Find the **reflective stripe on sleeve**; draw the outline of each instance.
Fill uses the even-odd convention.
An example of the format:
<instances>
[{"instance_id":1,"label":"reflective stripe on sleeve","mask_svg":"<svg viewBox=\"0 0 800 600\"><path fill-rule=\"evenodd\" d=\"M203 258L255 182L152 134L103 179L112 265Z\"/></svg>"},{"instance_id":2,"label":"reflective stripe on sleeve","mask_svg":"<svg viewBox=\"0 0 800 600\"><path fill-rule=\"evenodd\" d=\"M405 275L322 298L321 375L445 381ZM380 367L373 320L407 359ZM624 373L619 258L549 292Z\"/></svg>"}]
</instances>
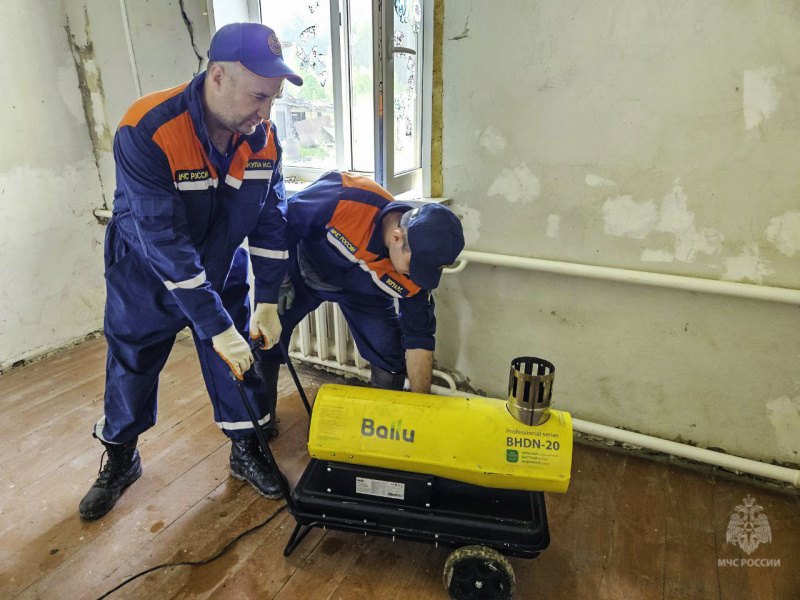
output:
<instances>
[{"instance_id":1,"label":"reflective stripe on sleeve","mask_svg":"<svg viewBox=\"0 0 800 600\"><path fill-rule=\"evenodd\" d=\"M244 173L243 179L271 179L274 170L268 169L252 169L250 170L246 170Z\"/></svg>"},{"instance_id":2,"label":"reflective stripe on sleeve","mask_svg":"<svg viewBox=\"0 0 800 600\"><path fill-rule=\"evenodd\" d=\"M193 190L204 190L210 188L216 188L218 183L218 179L209 179L197 181L190 181L174 182L177 189L182 191Z\"/></svg>"},{"instance_id":3,"label":"reflective stripe on sleeve","mask_svg":"<svg viewBox=\"0 0 800 600\"><path fill-rule=\"evenodd\" d=\"M288 251L283 251L273 250L250 246L250 251L251 255L261 257L282 260L288 259L289 256Z\"/></svg>"},{"instance_id":4,"label":"reflective stripe on sleeve","mask_svg":"<svg viewBox=\"0 0 800 600\"><path fill-rule=\"evenodd\" d=\"M168 290L173 290L178 288L183 289L194 289L206 282L206 272L202 271L199 275L190 279L176 283L169 281L165 281L164 283Z\"/></svg>"},{"instance_id":5,"label":"reflective stripe on sleeve","mask_svg":"<svg viewBox=\"0 0 800 600\"><path fill-rule=\"evenodd\" d=\"M229 174L228 174L225 179L225 183L236 189L240 188L242 184L242 180L240 180L236 178Z\"/></svg>"}]
</instances>

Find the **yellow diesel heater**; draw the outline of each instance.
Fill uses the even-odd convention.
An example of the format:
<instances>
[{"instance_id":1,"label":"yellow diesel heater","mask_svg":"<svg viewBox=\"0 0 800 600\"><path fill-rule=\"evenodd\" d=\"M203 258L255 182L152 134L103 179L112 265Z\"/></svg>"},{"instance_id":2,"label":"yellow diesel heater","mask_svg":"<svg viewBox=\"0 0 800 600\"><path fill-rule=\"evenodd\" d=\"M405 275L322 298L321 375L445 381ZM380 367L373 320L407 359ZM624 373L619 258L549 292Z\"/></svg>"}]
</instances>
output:
<instances>
[{"instance_id":1,"label":"yellow diesel heater","mask_svg":"<svg viewBox=\"0 0 800 600\"><path fill-rule=\"evenodd\" d=\"M324 385L318 391L314 405L308 445L312 458L439 476L484 487L566 493L569 484L572 454L572 422L568 413L543 407L545 399L549 405L549 393L536 405L536 398L523 401L526 383L530 397L530 382L522 380L519 385L522 395L512 394L508 401L479 397L437 396L342 385ZM542 414L536 425L532 417ZM515 371L512 366L512 393ZM532 375L517 371L520 377Z\"/></svg>"},{"instance_id":2,"label":"yellow diesel heater","mask_svg":"<svg viewBox=\"0 0 800 600\"><path fill-rule=\"evenodd\" d=\"M288 506L297 523L283 553L287 557L314 527L449 546L455 549L444 564L444 587L453 600L509 600L514 597L515 575L507 556L534 559L550 542L544 492L566 492L569 484L572 454L572 423L569 413L549 409L555 368L549 361L528 356L512 360L507 401L478 397L436 396L341 385L325 385L320 388L311 411L284 347L280 346L311 417L308 447L312 457L293 491L282 477L281 484ZM258 435L257 418L239 381L239 390ZM274 469L279 468L262 433L258 440Z\"/></svg>"}]
</instances>

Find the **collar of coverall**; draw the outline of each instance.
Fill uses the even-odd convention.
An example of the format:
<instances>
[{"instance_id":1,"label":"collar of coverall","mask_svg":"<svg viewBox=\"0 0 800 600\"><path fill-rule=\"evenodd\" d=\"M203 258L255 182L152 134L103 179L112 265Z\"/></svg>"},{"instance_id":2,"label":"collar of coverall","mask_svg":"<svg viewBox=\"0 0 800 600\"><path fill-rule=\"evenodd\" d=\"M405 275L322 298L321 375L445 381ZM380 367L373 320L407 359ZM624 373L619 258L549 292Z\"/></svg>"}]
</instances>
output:
<instances>
[{"instance_id":1,"label":"collar of coverall","mask_svg":"<svg viewBox=\"0 0 800 600\"><path fill-rule=\"evenodd\" d=\"M385 245L383 237L382 222L387 214L398 211L406 212L414 207L402 201L392 201L387 204L376 217L373 231L367 247L368 251L376 255L380 258L386 258L389 254L388 249Z\"/></svg>"},{"instance_id":2,"label":"collar of coverall","mask_svg":"<svg viewBox=\"0 0 800 600\"><path fill-rule=\"evenodd\" d=\"M194 127L196 135L203 145L207 155L210 157L212 152L211 147L211 142L203 118L203 109L201 96L206 75L206 71L204 71L193 78L185 90L187 97L189 111ZM257 128L254 133L244 137L250 146L253 153L257 152L263 149L267 140L266 127L263 123Z\"/></svg>"}]
</instances>

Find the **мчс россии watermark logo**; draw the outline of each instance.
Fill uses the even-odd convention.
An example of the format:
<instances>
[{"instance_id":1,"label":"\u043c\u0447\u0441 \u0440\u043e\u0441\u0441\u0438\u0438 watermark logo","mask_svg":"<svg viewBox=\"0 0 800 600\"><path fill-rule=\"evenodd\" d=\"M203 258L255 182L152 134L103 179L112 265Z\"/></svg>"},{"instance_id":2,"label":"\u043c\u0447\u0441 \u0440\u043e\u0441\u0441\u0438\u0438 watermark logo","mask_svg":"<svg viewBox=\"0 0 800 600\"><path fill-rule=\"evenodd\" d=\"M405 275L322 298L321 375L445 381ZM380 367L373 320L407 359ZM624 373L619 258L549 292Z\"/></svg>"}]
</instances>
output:
<instances>
[{"instance_id":1,"label":"\u043c\u0447\u0441 \u0440\u043e\u0441\u0441\u0438\u0438 watermark logo","mask_svg":"<svg viewBox=\"0 0 800 600\"><path fill-rule=\"evenodd\" d=\"M726 542L738 547L748 555L752 554L760 545L770 543L772 539L772 533L767 516L763 513L763 509L751 495L743 499L743 504L736 506L728 524L726 535ZM748 558L741 559L735 558L718 558L718 566L780 566L780 559Z\"/></svg>"}]
</instances>

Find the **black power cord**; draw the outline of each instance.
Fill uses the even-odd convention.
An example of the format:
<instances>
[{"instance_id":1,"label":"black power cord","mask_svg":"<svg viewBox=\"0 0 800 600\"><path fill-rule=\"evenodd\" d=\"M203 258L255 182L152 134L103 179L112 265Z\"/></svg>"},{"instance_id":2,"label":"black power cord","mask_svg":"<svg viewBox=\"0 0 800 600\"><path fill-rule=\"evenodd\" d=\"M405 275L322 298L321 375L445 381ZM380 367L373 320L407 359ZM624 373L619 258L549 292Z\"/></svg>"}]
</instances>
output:
<instances>
[{"instance_id":1,"label":"black power cord","mask_svg":"<svg viewBox=\"0 0 800 600\"><path fill-rule=\"evenodd\" d=\"M96 600L102 600L129 583L142 576L162 568L177 566L200 566L210 563L221 556L238 541L249 534L262 528L274 519L281 512L289 506L285 504L263 522L238 535L216 554L210 558L200 561L186 561L170 563L166 563L152 567L127 579L101 596ZM245 405L263 448L266 448L267 440L278 436L278 432L274 427L260 428L247 398L242 387L247 385L244 381L234 379L236 382ZM288 350L283 342L279 342L278 345L284 358L309 416L311 415L311 409L304 391L288 354ZM265 439L263 432L267 434Z\"/></svg>"},{"instance_id":2,"label":"black power cord","mask_svg":"<svg viewBox=\"0 0 800 600\"><path fill-rule=\"evenodd\" d=\"M152 567L129 578L124 581L98 598L97 600L102 600L129 583L142 576L162 568L177 566L199 566L207 564L215 560L221 556L232 546L238 541L249 534L262 528L274 519L280 513L288 507L284 505L263 522L251 528L240 534L232 540L214 556L201 561L184 561L180 562L166 563Z\"/></svg>"}]
</instances>

